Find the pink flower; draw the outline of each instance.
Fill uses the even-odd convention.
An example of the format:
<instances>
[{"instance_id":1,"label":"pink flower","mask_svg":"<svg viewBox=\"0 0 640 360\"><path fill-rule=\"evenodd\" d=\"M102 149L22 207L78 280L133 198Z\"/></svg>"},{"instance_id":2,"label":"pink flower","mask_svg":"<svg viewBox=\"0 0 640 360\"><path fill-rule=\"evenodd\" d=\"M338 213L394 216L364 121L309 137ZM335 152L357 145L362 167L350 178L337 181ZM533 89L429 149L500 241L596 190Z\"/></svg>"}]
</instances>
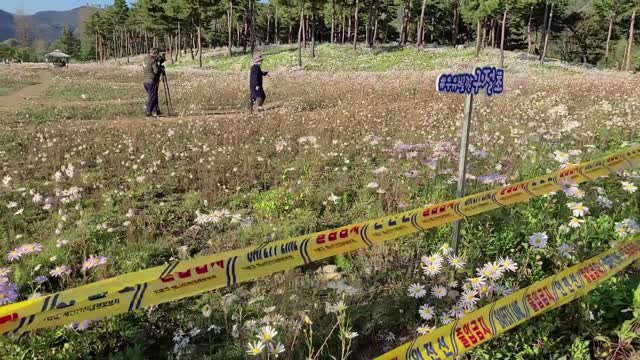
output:
<instances>
[{"instance_id":1,"label":"pink flower","mask_svg":"<svg viewBox=\"0 0 640 360\"><path fill-rule=\"evenodd\" d=\"M107 258L103 256L97 256L91 255L88 259L84 261L82 269L84 271L94 268L100 265L105 265L107 262Z\"/></svg>"},{"instance_id":2,"label":"pink flower","mask_svg":"<svg viewBox=\"0 0 640 360\"><path fill-rule=\"evenodd\" d=\"M50 271L50 275L53 277L61 277L64 275L68 275L73 271L66 265L60 265L62 266L58 266L54 269Z\"/></svg>"},{"instance_id":3,"label":"pink flower","mask_svg":"<svg viewBox=\"0 0 640 360\"><path fill-rule=\"evenodd\" d=\"M42 245L38 243L34 243L30 244L26 244L21 247L22 254L25 255L34 253L38 253L42 251Z\"/></svg>"},{"instance_id":4,"label":"pink flower","mask_svg":"<svg viewBox=\"0 0 640 360\"><path fill-rule=\"evenodd\" d=\"M22 248L16 248L16 249L9 251L7 254L8 259L13 262L14 261L19 260L22 256L24 254Z\"/></svg>"}]
</instances>

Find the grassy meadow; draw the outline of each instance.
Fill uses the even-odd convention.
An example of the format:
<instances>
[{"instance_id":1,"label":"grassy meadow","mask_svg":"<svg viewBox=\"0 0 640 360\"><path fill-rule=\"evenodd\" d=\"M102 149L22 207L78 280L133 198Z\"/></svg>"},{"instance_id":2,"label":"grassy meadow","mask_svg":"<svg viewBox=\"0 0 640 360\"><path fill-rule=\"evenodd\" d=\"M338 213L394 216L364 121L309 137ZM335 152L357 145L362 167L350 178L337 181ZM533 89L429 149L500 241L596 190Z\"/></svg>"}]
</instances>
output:
<instances>
[{"instance_id":1,"label":"grassy meadow","mask_svg":"<svg viewBox=\"0 0 640 360\"><path fill-rule=\"evenodd\" d=\"M0 306L168 262L314 232L455 198L463 97L435 92L437 74L497 63L496 53L487 52L476 60L471 50L361 51L356 57L341 47L320 46L317 59L305 59L306 70L295 69L296 53L286 47L265 50L266 112L247 113L247 56L207 56L204 69L195 69L189 58L167 68L176 116L153 119L143 118L145 97L137 58L130 64L79 64L51 72L51 85L41 95L10 109L0 108ZM203 295L123 315L20 336L8 334L0 338L0 359L371 359L465 313L588 258L638 232L640 171L628 171L522 204L481 215L462 222L460 257L455 259L445 245L451 238L452 226L444 226L355 253ZM506 62L504 94L492 97L477 97L471 131L467 194L539 175L637 143L640 138L640 95L637 75L528 63L509 53ZM589 295L531 321L461 357L465 359L635 359L639 358L640 295L638 266L631 266ZM0 91L38 76L36 69L0 65ZM481 274L493 264L495 270L489 278Z\"/></svg>"}]
</instances>

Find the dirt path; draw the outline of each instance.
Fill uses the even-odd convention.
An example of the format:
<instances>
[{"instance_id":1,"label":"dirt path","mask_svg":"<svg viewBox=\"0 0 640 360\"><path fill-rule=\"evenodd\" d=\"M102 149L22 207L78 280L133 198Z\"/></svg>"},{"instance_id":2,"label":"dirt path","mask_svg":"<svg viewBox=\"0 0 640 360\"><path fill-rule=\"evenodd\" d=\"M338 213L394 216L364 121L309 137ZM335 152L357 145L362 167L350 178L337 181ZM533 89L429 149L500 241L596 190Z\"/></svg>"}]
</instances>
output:
<instances>
[{"instance_id":1,"label":"dirt path","mask_svg":"<svg viewBox=\"0 0 640 360\"><path fill-rule=\"evenodd\" d=\"M52 85L52 72L48 70L38 70L38 84L28 86L4 96L0 96L0 109L5 110L16 110L24 101L38 97L44 94L47 89Z\"/></svg>"}]
</instances>

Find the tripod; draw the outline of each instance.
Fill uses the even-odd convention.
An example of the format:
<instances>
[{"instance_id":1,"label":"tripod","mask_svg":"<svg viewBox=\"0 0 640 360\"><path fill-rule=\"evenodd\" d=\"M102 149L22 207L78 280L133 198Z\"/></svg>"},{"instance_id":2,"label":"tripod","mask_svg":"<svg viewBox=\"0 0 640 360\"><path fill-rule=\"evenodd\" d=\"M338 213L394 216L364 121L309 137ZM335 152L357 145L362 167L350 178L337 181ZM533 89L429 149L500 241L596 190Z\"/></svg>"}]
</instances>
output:
<instances>
[{"instance_id":1,"label":"tripod","mask_svg":"<svg viewBox=\"0 0 640 360\"><path fill-rule=\"evenodd\" d=\"M165 102L167 106L168 114L170 116L173 112L172 102L168 80L163 66L161 69L161 76L163 84L165 95Z\"/></svg>"}]
</instances>

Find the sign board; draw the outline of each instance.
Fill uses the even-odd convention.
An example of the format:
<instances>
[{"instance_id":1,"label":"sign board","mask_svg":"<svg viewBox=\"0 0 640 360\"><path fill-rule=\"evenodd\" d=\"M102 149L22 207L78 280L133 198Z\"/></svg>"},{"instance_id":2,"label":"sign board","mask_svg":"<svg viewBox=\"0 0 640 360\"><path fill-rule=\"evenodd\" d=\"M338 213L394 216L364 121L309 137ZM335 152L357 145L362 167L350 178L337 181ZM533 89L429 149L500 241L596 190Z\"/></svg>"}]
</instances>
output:
<instances>
[{"instance_id":1,"label":"sign board","mask_svg":"<svg viewBox=\"0 0 640 360\"><path fill-rule=\"evenodd\" d=\"M473 74L469 73L453 74L441 74L438 78L436 84L438 92L462 94L467 95L472 94L477 95L484 90L485 94L489 96L502 93L504 88L503 84L504 74L504 70L496 67L478 67Z\"/></svg>"}]
</instances>

